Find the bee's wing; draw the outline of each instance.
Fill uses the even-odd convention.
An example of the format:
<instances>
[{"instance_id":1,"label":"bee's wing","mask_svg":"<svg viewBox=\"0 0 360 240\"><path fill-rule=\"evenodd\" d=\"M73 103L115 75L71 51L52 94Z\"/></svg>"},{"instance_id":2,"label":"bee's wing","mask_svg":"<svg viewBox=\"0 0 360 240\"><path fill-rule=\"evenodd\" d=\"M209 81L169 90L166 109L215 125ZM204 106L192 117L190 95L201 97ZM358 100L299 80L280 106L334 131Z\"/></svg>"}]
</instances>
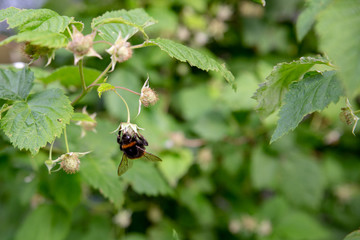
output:
<instances>
[{"instance_id":1,"label":"bee's wing","mask_svg":"<svg viewBox=\"0 0 360 240\"><path fill-rule=\"evenodd\" d=\"M146 152L145 151L143 158L147 160L155 162L158 161L162 161L160 158L150 153Z\"/></svg>"},{"instance_id":2,"label":"bee's wing","mask_svg":"<svg viewBox=\"0 0 360 240\"><path fill-rule=\"evenodd\" d=\"M120 176L125 173L128 169L132 167L132 161L128 159L126 155L124 154L123 153L122 159L118 167L118 176Z\"/></svg>"}]
</instances>

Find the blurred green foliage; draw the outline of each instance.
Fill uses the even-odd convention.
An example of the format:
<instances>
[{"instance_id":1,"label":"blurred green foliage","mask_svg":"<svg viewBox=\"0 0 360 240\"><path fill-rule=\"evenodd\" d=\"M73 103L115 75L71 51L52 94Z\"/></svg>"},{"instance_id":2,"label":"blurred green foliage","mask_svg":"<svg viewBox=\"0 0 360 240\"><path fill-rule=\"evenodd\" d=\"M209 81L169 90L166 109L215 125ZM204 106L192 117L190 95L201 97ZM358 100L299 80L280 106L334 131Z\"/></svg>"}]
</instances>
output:
<instances>
[{"instance_id":1,"label":"blurred green foliage","mask_svg":"<svg viewBox=\"0 0 360 240\"><path fill-rule=\"evenodd\" d=\"M238 89L236 93L217 73L206 73L170 58L155 47L136 50L130 60L118 66L108 79L108 83L138 90L149 74L151 87L158 92L160 99L156 106L143 110L135 122L144 129L143 134L149 142L148 150L160 156L164 161L156 165L138 159L129 171L119 178L115 171L122 156L114 134L110 134L126 117L124 105L117 96L109 91L99 100L94 90L76 106L76 113L85 105L89 113L97 112L97 132L88 132L84 138L80 138L81 128L73 123L67 128L70 148L78 152L93 151L81 159L81 171L74 175L67 175L63 172L49 174L44 164L48 153L46 148L35 156L14 149L2 132L0 140L0 239L87 239L165 240L174 239L206 240L225 239L304 240L341 239L360 226L359 139L351 135L351 129L338 120L338 113L344 102L330 105L323 114L315 113L306 117L296 130L269 146L269 142L276 123L276 114L262 120L254 110L257 104L251 97L276 63L318 53L318 40L312 29L307 35L301 34L302 42L296 40L295 22L305 3L299 0L268 0L265 7L250 1L225 1L209 0L187 1L145 0L141 1L91 0L76 1L68 0L56 1L50 0L42 7L51 9L62 15L72 16L85 23L85 31L90 31L91 19L109 10L143 8L160 23L149 28L151 37L160 36L170 38L222 58L236 78ZM55 69L73 63L73 55L64 51L59 51L50 67ZM85 65L96 70L88 70L89 79L97 71L102 71L109 62L88 58ZM78 83L72 83L61 77L62 86L72 99L78 95ZM124 92L133 117L137 112L138 97ZM62 138L54 144L54 157L58 156L65 148ZM62 71L58 70L50 75L42 74L50 86L60 84L51 78ZM44 87L39 77L34 88ZM356 239L358 233L354 232L348 239Z\"/></svg>"}]
</instances>

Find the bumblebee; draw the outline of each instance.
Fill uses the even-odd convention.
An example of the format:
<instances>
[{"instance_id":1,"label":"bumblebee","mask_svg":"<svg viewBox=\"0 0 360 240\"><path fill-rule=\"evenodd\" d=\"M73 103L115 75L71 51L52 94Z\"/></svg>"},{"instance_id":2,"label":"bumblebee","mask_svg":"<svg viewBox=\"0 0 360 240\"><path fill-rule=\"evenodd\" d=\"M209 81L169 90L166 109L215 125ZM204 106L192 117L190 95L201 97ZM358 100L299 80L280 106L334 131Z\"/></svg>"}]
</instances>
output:
<instances>
[{"instance_id":1,"label":"bumblebee","mask_svg":"<svg viewBox=\"0 0 360 240\"><path fill-rule=\"evenodd\" d=\"M161 160L160 158L150 153L146 152L145 146L148 146L148 143L144 137L140 134L136 132L129 132L122 129L118 132L117 141L120 146L120 150L124 152L120 163L118 169L118 175L120 176L128 170L132 166L132 162L128 159L134 159L143 158L150 161L156 162Z\"/></svg>"}]
</instances>

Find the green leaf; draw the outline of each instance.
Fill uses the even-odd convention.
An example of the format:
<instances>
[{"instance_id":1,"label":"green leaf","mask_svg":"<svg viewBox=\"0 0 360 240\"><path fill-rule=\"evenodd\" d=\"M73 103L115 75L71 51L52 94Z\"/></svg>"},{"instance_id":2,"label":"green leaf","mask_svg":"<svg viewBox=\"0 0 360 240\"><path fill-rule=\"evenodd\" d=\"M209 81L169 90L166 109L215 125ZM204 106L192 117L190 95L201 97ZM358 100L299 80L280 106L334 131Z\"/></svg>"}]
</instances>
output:
<instances>
[{"instance_id":1,"label":"green leaf","mask_svg":"<svg viewBox=\"0 0 360 240\"><path fill-rule=\"evenodd\" d=\"M0 98L7 100L25 100L27 97L32 87L34 79L34 73L28 68L24 68L19 71L15 71L4 69L0 69Z\"/></svg>"},{"instance_id":2,"label":"green leaf","mask_svg":"<svg viewBox=\"0 0 360 240\"><path fill-rule=\"evenodd\" d=\"M157 169L155 168L154 164L141 159L133 160L129 159L129 161L133 161L133 167L121 176L126 182L130 184L135 191L140 194L145 194L149 196L166 195L172 194L172 189L168 185ZM162 162L158 163L162 165ZM120 158L119 161L120 163Z\"/></svg>"},{"instance_id":3,"label":"green leaf","mask_svg":"<svg viewBox=\"0 0 360 240\"><path fill-rule=\"evenodd\" d=\"M0 22L6 19L9 26L9 28L17 28L20 32L29 31L47 31L57 33L64 32L66 28L74 19L66 16L61 16L57 13L51 10L47 9L25 9L9 8L0 12Z\"/></svg>"},{"instance_id":4,"label":"green leaf","mask_svg":"<svg viewBox=\"0 0 360 240\"><path fill-rule=\"evenodd\" d=\"M50 83L56 81L60 81L62 85L67 86L81 86L81 81L79 72L79 68L76 66L63 66L65 67L61 67L54 71L49 75L45 77L38 79L45 83ZM100 71L90 68L83 68L84 77L86 85L90 85L101 73Z\"/></svg>"},{"instance_id":5,"label":"green leaf","mask_svg":"<svg viewBox=\"0 0 360 240\"><path fill-rule=\"evenodd\" d=\"M17 12L13 15L8 17L7 20L8 25L9 23L9 28L18 28L20 32L28 30L32 30L37 26L41 25L41 23L51 18L59 15L55 12L51 10L47 9L25 9Z\"/></svg>"},{"instance_id":6,"label":"green leaf","mask_svg":"<svg viewBox=\"0 0 360 240\"><path fill-rule=\"evenodd\" d=\"M360 69L359 65L360 59L360 47L357 40L360 34L360 6L358 0L334 0L326 9L319 14L317 23L315 28L319 36L319 46L339 68L339 77L344 83L346 91L346 95L351 99L360 93L360 87L358 78L360 74Z\"/></svg>"},{"instance_id":7,"label":"green leaf","mask_svg":"<svg viewBox=\"0 0 360 240\"><path fill-rule=\"evenodd\" d=\"M316 209L320 204L323 196L325 184L321 169L317 163L312 159L310 159L303 155L297 154L292 154L288 156L286 161L282 162L278 174L280 178L279 185L280 189L288 200L297 205L311 208Z\"/></svg>"},{"instance_id":8,"label":"green leaf","mask_svg":"<svg viewBox=\"0 0 360 240\"><path fill-rule=\"evenodd\" d=\"M206 71L215 71L220 73L232 86L235 90L236 87L234 83L234 77L230 71L226 69L225 65L219 63L215 60L200 52L196 50L175 42L168 39L163 39L159 38L157 39L153 39L149 40L149 45L157 45L162 50L166 52L169 56L177 59L182 62L187 62L191 65Z\"/></svg>"},{"instance_id":9,"label":"green leaf","mask_svg":"<svg viewBox=\"0 0 360 240\"><path fill-rule=\"evenodd\" d=\"M58 173L54 174L50 181L50 190L55 199L55 201L65 209L66 209L70 212L79 204L82 198L82 194L81 181L78 174L71 175L63 173Z\"/></svg>"},{"instance_id":10,"label":"green leaf","mask_svg":"<svg viewBox=\"0 0 360 240\"><path fill-rule=\"evenodd\" d=\"M96 122L95 120L91 118L88 114L82 113L73 113L71 120L74 121L83 121L92 122Z\"/></svg>"},{"instance_id":11,"label":"green leaf","mask_svg":"<svg viewBox=\"0 0 360 240\"><path fill-rule=\"evenodd\" d=\"M102 94L102 93L110 90L114 90L115 88L114 86L108 83L102 83L97 89L98 95L100 99Z\"/></svg>"},{"instance_id":12,"label":"green leaf","mask_svg":"<svg viewBox=\"0 0 360 240\"><path fill-rule=\"evenodd\" d=\"M344 239L345 240L360 240L360 230L357 230L347 235Z\"/></svg>"},{"instance_id":13,"label":"green leaf","mask_svg":"<svg viewBox=\"0 0 360 240\"><path fill-rule=\"evenodd\" d=\"M330 234L328 230L320 224L318 220L307 214L302 212L288 212L280 221L274 229L273 235L277 236L276 240L277 239L301 240L308 239L330 239Z\"/></svg>"},{"instance_id":14,"label":"green leaf","mask_svg":"<svg viewBox=\"0 0 360 240\"><path fill-rule=\"evenodd\" d=\"M119 209L122 205L124 201L124 197L123 190L124 186L119 180L117 174L117 170L115 164L111 160L99 159L94 159L89 157L85 157L81 159L80 173L84 180L93 187L97 189L107 198L113 203L115 207Z\"/></svg>"},{"instance_id":15,"label":"green leaf","mask_svg":"<svg viewBox=\"0 0 360 240\"><path fill-rule=\"evenodd\" d=\"M327 107L331 102L336 103L343 94L342 87L335 74L335 71L329 71L324 73L312 72L306 75L305 75L303 80L299 82L295 82L289 86L289 91L286 93L284 101L285 103L281 109L279 114L280 118L271 139L271 143L275 141L290 131L295 129L301 121L306 115L316 111L320 111Z\"/></svg>"},{"instance_id":16,"label":"green leaf","mask_svg":"<svg viewBox=\"0 0 360 240\"><path fill-rule=\"evenodd\" d=\"M326 8L326 6L333 0L307 0L306 3L306 8L302 11L297 20L296 27L296 28L297 39L300 43L303 39L310 30L315 21L317 16L320 11Z\"/></svg>"},{"instance_id":17,"label":"green leaf","mask_svg":"<svg viewBox=\"0 0 360 240\"><path fill-rule=\"evenodd\" d=\"M57 49L58 48L63 48L67 46L67 38L63 34L51 32L48 31L39 33L40 32L26 31L28 32L23 32L13 36L9 37L4 40L0 42L0 46L5 45L13 41L20 42L29 42L34 45L51 48Z\"/></svg>"},{"instance_id":18,"label":"green leaf","mask_svg":"<svg viewBox=\"0 0 360 240\"><path fill-rule=\"evenodd\" d=\"M61 240L65 239L70 229L70 217L67 212L60 208L56 206L52 205L41 205L33 211L28 215L23 223L19 228L15 236L15 240L25 240L23 239L32 240L46 240L50 239L55 240Z\"/></svg>"},{"instance_id":19,"label":"green leaf","mask_svg":"<svg viewBox=\"0 0 360 240\"><path fill-rule=\"evenodd\" d=\"M10 8L2 9L0 11L0 22L1 22L14 15L20 11L21 11L20 9L13 7L8 7Z\"/></svg>"},{"instance_id":20,"label":"green leaf","mask_svg":"<svg viewBox=\"0 0 360 240\"><path fill-rule=\"evenodd\" d=\"M135 9L128 11L122 10L107 12L101 16L94 19L93 20L91 25L93 29L97 29L100 33L100 36L105 40L114 43L120 35L123 38L129 38L139 31L143 33L146 38L148 38L144 30L147 27L156 23L156 21L151 17L142 9Z\"/></svg>"},{"instance_id":21,"label":"green leaf","mask_svg":"<svg viewBox=\"0 0 360 240\"><path fill-rule=\"evenodd\" d=\"M56 137L60 136L63 128L69 123L73 109L69 100L60 89L51 89L29 95L27 101L21 101L15 102L11 109L9 109L5 116L1 121L1 126L5 133L9 138L11 143L17 148L30 150L33 155L38 152L39 148L44 147L48 142L52 142Z\"/></svg>"},{"instance_id":22,"label":"green leaf","mask_svg":"<svg viewBox=\"0 0 360 240\"><path fill-rule=\"evenodd\" d=\"M170 152L170 151L164 153L160 155L162 162L158 164L160 170L171 186L176 186L179 179L185 175L192 164L193 163L193 159L192 152L187 149L181 149L177 151L174 151L176 150Z\"/></svg>"},{"instance_id":23,"label":"green leaf","mask_svg":"<svg viewBox=\"0 0 360 240\"><path fill-rule=\"evenodd\" d=\"M288 63L281 63L276 65L273 70L270 74L266 79L267 81L261 84L254 95L253 98L258 101L257 111L262 117L266 117L272 113L281 106L284 97L288 89L288 87L292 82L299 81L302 76L312 67L317 64L322 64L329 65L329 60L319 57L316 58L312 57L303 57L298 60Z\"/></svg>"},{"instance_id":24,"label":"green leaf","mask_svg":"<svg viewBox=\"0 0 360 240\"><path fill-rule=\"evenodd\" d=\"M253 184L255 188L261 190L267 188L274 189L277 183L278 172L279 164L279 160L264 153L261 148L256 148L253 152L251 163L251 179Z\"/></svg>"},{"instance_id":25,"label":"green leaf","mask_svg":"<svg viewBox=\"0 0 360 240\"><path fill-rule=\"evenodd\" d=\"M64 32L67 26L71 23L73 19L69 17L65 16L55 16L41 23L40 25L33 29L32 30L28 29L27 30L40 32L47 31L51 32L58 33Z\"/></svg>"}]
</instances>

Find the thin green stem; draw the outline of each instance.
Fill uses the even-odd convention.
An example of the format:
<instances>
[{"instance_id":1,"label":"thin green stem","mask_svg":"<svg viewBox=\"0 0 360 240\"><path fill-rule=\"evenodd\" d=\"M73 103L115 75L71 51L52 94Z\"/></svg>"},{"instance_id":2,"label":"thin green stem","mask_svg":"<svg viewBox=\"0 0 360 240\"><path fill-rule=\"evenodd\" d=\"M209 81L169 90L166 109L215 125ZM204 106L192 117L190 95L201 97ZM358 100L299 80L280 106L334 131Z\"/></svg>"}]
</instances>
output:
<instances>
[{"instance_id":1,"label":"thin green stem","mask_svg":"<svg viewBox=\"0 0 360 240\"><path fill-rule=\"evenodd\" d=\"M85 79L84 79L83 64L83 59L79 60L79 72L82 85L83 91L85 91L87 87L86 86Z\"/></svg>"},{"instance_id":2,"label":"thin green stem","mask_svg":"<svg viewBox=\"0 0 360 240\"><path fill-rule=\"evenodd\" d=\"M49 159L52 160L52 155L53 147L55 140L51 143L49 153Z\"/></svg>"},{"instance_id":3,"label":"thin green stem","mask_svg":"<svg viewBox=\"0 0 360 240\"><path fill-rule=\"evenodd\" d=\"M147 41L146 41L141 44L130 46L130 50L131 49L143 48L144 47L154 45L152 44Z\"/></svg>"},{"instance_id":4,"label":"thin green stem","mask_svg":"<svg viewBox=\"0 0 360 240\"><path fill-rule=\"evenodd\" d=\"M112 65L112 62L110 62L108 66L106 68L97 78L98 79L93 80L95 81L90 84L91 85L96 84L106 73L107 75L107 72L111 69Z\"/></svg>"},{"instance_id":5,"label":"thin green stem","mask_svg":"<svg viewBox=\"0 0 360 240\"><path fill-rule=\"evenodd\" d=\"M128 105L124 98L116 91L114 89L115 94L116 94L121 98L124 103L127 110L127 123L130 123L130 113Z\"/></svg>"},{"instance_id":6,"label":"thin green stem","mask_svg":"<svg viewBox=\"0 0 360 240\"><path fill-rule=\"evenodd\" d=\"M360 113L360 110L357 110L352 113L356 114Z\"/></svg>"},{"instance_id":7,"label":"thin green stem","mask_svg":"<svg viewBox=\"0 0 360 240\"><path fill-rule=\"evenodd\" d=\"M68 140L67 139L66 126L64 128L64 137L67 153L71 152L69 150Z\"/></svg>"}]
</instances>

